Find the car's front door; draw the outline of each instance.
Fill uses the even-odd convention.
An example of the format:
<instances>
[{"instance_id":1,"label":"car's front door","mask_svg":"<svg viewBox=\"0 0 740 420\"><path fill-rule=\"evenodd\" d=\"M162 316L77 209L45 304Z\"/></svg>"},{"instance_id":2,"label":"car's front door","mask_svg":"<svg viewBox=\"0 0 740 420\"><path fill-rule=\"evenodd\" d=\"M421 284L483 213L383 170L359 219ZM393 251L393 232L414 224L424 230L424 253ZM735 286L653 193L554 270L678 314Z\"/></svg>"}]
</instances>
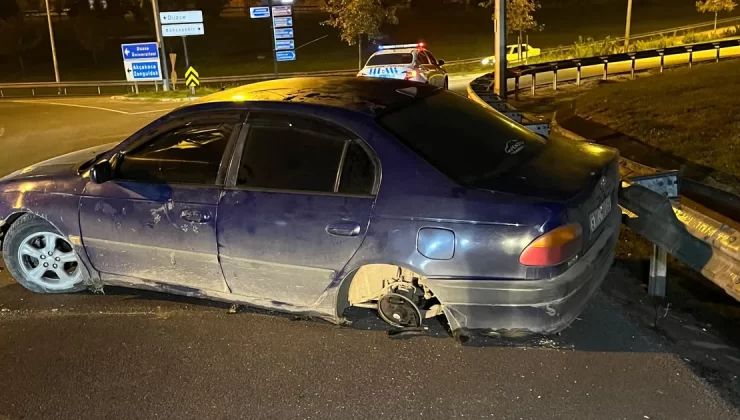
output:
<instances>
[{"instance_id":1,"label":"car's front door","mask_svg":"<svg viewBox=\"0 0 740 420\"><path fill-rule=\"evenodd\" d=\"M192 289L228 292L218 260L216 234L217 207L227 164L221 164L233 149L245 116L240 111L213 111L184 116L155 129L113 159L114 179L100 184L89 183L81 200L80 217L82 240L91 262L104 281L133 279L179 286Z\"/></svg>"},{"instance_id":2,"label":"car's front door","mask_svg":"<svg viewBox=\"0 0 740 420\"><path fill-rule=\"evenodd\" d=\"M445 76L446 72L440 65L436 58L429 51L425 51L425 55L426 54L434 70L435 78L435 83L437 86L444 87L445 83Z\"/></svg>"},{"instance_id":3,"label":"car's front door","mask_svg":"<svg viewBox=\"0 0 740 420\"><path fill-rule=\"evenodd\" d=\"M225 278L233 293L298 306L310 306L319 298L361 245L368 227L377 186L375 162L364 143L349 133L323 121L291 114L251 112L246 126L247 134L244 143L239 143L235 151L235 160L230 170L225 191L219 205L218 230L219 254Z\"/></svg>"},{"instance_id":4,"label":"car's front door","mask_svg":"<svg viewBox=\"0 0 740 420\"><path fill-rule=\"evenodd\" d=\"M439 79L439 72L436 66L433 65L430 60L425 51L421 50L417 52L417 62L419 66L420 70L430 85L431 84L440 86Z\"/></svg>"}]
</instances>

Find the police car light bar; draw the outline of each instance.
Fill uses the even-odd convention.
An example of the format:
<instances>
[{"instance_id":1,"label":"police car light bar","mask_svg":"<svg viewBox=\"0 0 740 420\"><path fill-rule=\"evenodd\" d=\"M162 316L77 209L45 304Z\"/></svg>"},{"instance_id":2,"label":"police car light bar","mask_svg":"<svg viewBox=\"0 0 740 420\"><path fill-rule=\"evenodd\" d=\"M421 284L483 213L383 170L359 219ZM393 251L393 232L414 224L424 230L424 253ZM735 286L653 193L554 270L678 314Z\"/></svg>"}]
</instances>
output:
<instances>
[{"instance_id":1,"label":"police car light bar","mask_svg":"<svg viewBox=\"0 0 740 420\"><path fill-rule=\"evenodd\" d=\"M383 46L385 45L381 45L377 48L380 50L400 49L403 48L422 48L426 45L423 43L416 43L414 44L407 44L389 45Z\"/></svg>"}]
</instances>

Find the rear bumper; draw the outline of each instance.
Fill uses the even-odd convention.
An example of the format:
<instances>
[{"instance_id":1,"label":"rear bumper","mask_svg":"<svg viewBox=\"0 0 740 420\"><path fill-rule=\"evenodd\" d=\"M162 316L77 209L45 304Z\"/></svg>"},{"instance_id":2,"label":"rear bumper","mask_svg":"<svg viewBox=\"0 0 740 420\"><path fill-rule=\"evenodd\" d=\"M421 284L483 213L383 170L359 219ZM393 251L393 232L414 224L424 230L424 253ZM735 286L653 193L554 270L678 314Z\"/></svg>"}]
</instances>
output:
<instances>
[{"instance_id":1,"label":"rear bumper","mask_svg":"<svg viewBox=\"0 0 740 420\"><path fill-rule=\"evenodd\" d=\"M566 328L582 311L586 303L604 280L614 260L614 252L618 238L621 216L616 205L600 236L588 252L563 274L550 279L513 281L505 280L470 280L428 279L427 283L441 302L453 332L467 334L473 330L496 331L517 331L541 334L554 334Z\"/></svg>"}]
</instances>

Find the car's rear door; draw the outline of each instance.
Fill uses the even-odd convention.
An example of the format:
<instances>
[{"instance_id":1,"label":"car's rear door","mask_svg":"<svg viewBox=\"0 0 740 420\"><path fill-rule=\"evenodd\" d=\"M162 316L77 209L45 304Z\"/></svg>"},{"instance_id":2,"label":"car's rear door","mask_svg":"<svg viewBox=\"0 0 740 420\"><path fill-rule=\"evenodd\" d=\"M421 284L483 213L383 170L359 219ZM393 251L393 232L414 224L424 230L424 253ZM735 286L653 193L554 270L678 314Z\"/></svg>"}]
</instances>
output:
<instances>
[{"instance_id":1,"label":"car's rear door","mask_svg":"<svg viewBox=\"0 0 740 420\"><path fill-rule=\"evenodd\" d=\"M429 83L435 85L440 85L438 71L437 67L432 64L430 60L425 51L419 50L417 53L417 63L419 70L427 81Z\"/></svg>"},{"instance_id":2,"label":"car's rear door","mask_svg":"<svg viewBox=\"0 0 740 420\"><path fill-rule=\"evenodd\" d=\"M238 143L227 181L227 186L219 204L218 233L219 255L226 280L233 293L299 306L310 306L319 298L361 245L368 228L378 182L375 160L364 143L348 132L324 121L294 114L251 112L245 128L247 133L244 143Z\"/></svg>"},{"instance_id":3,"label":"car's rear door","mask_svg":"<svg viewBox=\"0 0 740 420\"><path fill-rule=\"evenodd\" d=\"M245 117L242 111L212 111L187 115L153 129L114 160L115 171L113 180L100 184L89 183L81 200L80 217L82 240L91 262L104 280L119 280L134 279L180 286L192 289L228 292L218 260L216 234L217 206L227 166Z\"/></svg>"},{"instance_id":4,"label":"car's rear door","mask_svg":"<svg viewBox=\"0 0 740 420\"><path fill-rule=\"evenodd\" d=\"M436 58L427 50L424 51L430 62L431 66L434 76L434 80L433 84L434 84L440 87L444 87L445 81L445 76L446 72L439 64Z\"/></svg>"}]
</instances>

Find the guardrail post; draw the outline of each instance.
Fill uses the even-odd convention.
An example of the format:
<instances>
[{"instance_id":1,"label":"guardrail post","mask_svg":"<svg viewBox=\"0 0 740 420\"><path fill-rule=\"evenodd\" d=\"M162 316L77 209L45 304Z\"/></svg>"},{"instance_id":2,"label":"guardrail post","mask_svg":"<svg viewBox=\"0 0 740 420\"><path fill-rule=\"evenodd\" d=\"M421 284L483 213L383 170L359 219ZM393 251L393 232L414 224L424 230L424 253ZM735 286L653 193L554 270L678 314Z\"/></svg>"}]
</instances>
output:
<instances>
[{"instance_id":1,"label":"guardrail post","mask_svg":"<svg viewBox=\"0 0 740 420\"><path fill-rule=\"evenodd\" d=\"M154 81L155 92L158 92L159 90L159 86L157 81Z\"/></svg>"},{"instance_id":2,"label":"guardrail post","mask_svg":"<svg viewBox=\"0 0 740 420\"><path fill-rule=\"evenodd\" d=\"M32 96L35 96L35 89L32 88L31 91L32 89Z\"/></svg>"},{"instance_id":3,"label":"guardrail post","mask_svg":"<svg viewBox=\"0 0 740 420\"><path fill-rule=\"evenodd\" d=\"M65 86L64 90L64 94L66 97L67 93L67 89Z\"/></svg>"},{"instance_id":4,"label":"guardrail post","mask_svg":"<svg viewBox=\"0 0 740 420\"><path fill-rule=\"evenodd\" d=\"M608 58L604 57L602 57L602 59L604 62L603 80L605 81L607 80L608 72Z\"/></svg>"},{"instance_id":5,"label":"guardrail post","mask_svg":"<svg viewBox=\"0 0 740 420\"><path fill-rule=\"evenodd\" d=\"M533 97L534 96L536 91L536 73L532 73L531 89L531 93Z\"/></svg>"},{"instance_id":6,"label":"guardrail post","mask_svg":"<svg viewBox=\"0 0 740 420\"><path fill-rule=\"evenodd\" d=\"M635 77L636 63L636 54L634 53L628 53L629 56L631 60L631 79L635 80L634 79Z\"/></svg>"},{"instance_id":7,"label":"guardrail post","mask_svg":"<svg viewBox=\"0 0 740 420\"><path fill-rule=\"evenodd\" d=\"M582 67L581 63L580 61L576 61L577 66L576 85L579 86L581 85Z\"/></svg>"},{"instance_id":8,"label":"guardrail post","mask_svg":"<svg viewBox=\"0 0 740 420\"><path fill-rule=\"evenodd\" d=\"M654 245L653 252L650 262L650 270L648 290L648 296L665 297L666 291L667 261L667 251L666 251L657 245Z\"/></svg>"},{"instance_id":9,"label":"guardrail post","mask_svg":"<svg viewBox=\"0 0 740 420\"><path fill-rule=\"evenodd\" d=\"M514 90L515 98L517 101L519 98L520 80L520 74L521 73L517 72L515 74L515 86Z\"/></svg>"},{"instance_id":10,"label":"guardrail post","mask_svg":"<svg viewBox=\"0 0 740 420\"><path fill-rule=\"evenodd\" d=\"M556 64L554 67L553 65L553 90L557 90L558 78L558 68Z\"/></svg>"},{"instance_id":11,"label":"guardrail post","mask_svg":"<svg viewBox=\"0 0 740 420\"><path fill-rule=\"evenodd\" d=\"M665 57L663 48L657 51L660 57L660 73L663 73L664 71L664 65L665 61L664 57Z\"/></svg>"},{"instance_id":12,"label":"guardrail post","mask_svg":"<svg viewBox=\"0 0 740 420\"><path fill-rule=\"evenodd\" d=\"M718 43L713 43L713 45L716 50L716 62L719 62L720 60L720 44Z\"/></svg>"},{"instance_id":13,"label":"guardrail post","mask_svg":"<svg viewBox=\"0 0 740 420\"><path fill-rule=\"evenodd\" d=\"M98 95L101 95L101 91L100 86L97 86L97 89Z\"/></svg>"},{"instance_id":14,"label":"guardrail post","mask_svg":"<svg viewBox=\"0 0 740 420\"><path fill-rule=\"evenodd\" d=\"M693 48L692 46L688 46L684 48L686 48L689 54L689 59L688 63L690 68L692 68L693 62Z\"/></svg>"}]
</instances>

